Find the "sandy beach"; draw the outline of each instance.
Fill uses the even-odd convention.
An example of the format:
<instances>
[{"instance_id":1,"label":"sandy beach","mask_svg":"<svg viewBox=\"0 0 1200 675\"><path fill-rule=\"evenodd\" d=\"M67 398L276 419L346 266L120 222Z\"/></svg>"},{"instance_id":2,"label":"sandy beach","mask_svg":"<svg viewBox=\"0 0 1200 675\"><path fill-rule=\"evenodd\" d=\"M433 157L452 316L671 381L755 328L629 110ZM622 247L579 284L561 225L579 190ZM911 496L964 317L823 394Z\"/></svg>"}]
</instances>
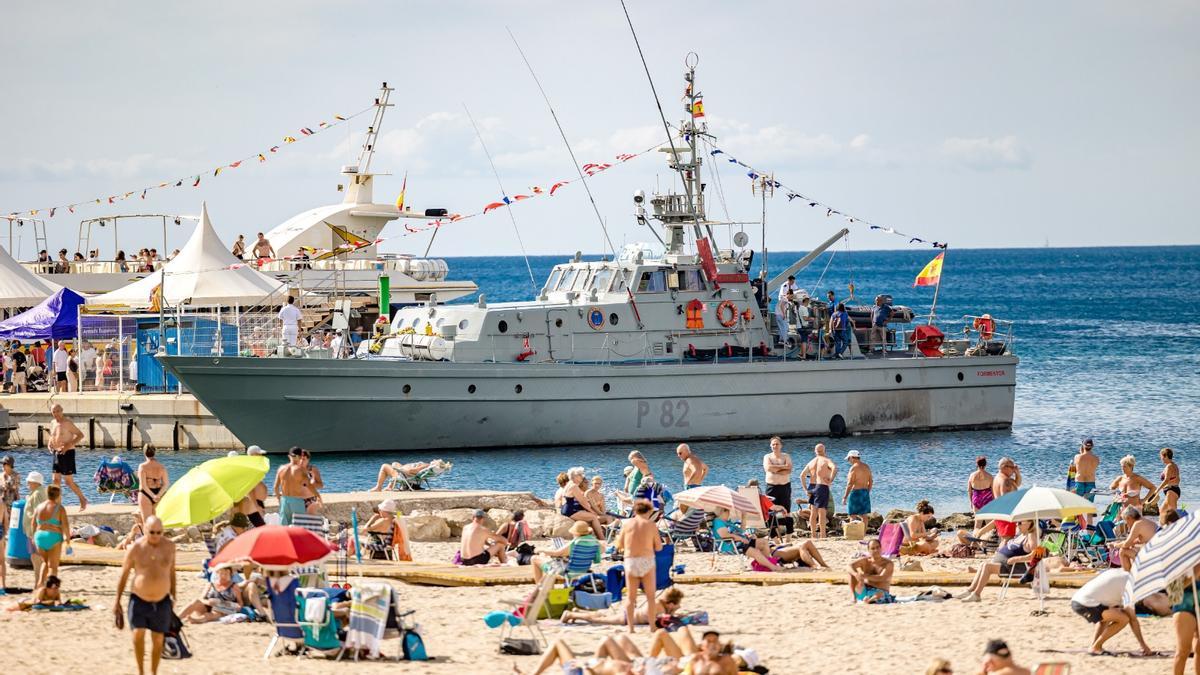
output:
<instances>
[{"instance_id":1,"label":"sandy beach","mask_svg":"<svg viewBox=\"0 0 1200 675\"><path fill-rule=\"evenodd\" d=\"M683 585L685 610L708 610L712 626L739 645L756 649L772 673L922 673L933 656L950 658L957 672L977 672L984 643L993 637L1007 640L1020 664L1032 667L1037 662L1066 661L1076 673L1136 674L1168 672L1170 659L1085 656L1092 627L1069 610L1070 589L1053 588L1047 602L1048 617L1030 616L1039 604L1028 588L1015 588L1000 602L995 587L989 588L982 603L913 603L882 606L852 605L847 586L811 583L766 586L724 583ZM437 659L427 663L336 663L318 658L277 657L265 662L261 656L274 631L269 624L199 625L185 630L195 656L187 661L163 661L162 673L235 673L258 672L323 673L364 669L370 673L399 668L411 673L532 673L538 659L500 655L497 651L498 635L480 620L486 612L500 607L500 599L520 596L532 586L465 588L426 587L394 582L405 607L415 608L428 651ZM111 673L133 671L129 634L113 628L111 611L118 567L72 566L63 568L64 596L82 598L92 610L70 613L0 611L8 648L0 651L0 669L7 673L46 673L81 672L98 666ZM550 619L541 623L550 640L563 636L578 654L589 654L603 636L622 630L616 627L567 626ZM711 555L687 552L676 556L691 572L743 570L741 556L718 556L715 568L710 568ZM1144 619L1142 628L1151 647L1165 651L1174 649L1173 627L1170 619ZM819 545L832 567L843 570L862 545L833 539ZM446 561L456 548L453 543L416 543L413 550L416 560ZM200 594L205 585L192 573L178 574L179 600L189 601ZM923 569L960 571L983 560L923 559ZM1108 643L1113 651L1129 651L1138 645L1127 630ZM30 586L30 572L9 570L9 584ZM649 646L649 635L644 628L634 639L639 646ZM917 592L918 588L896 588L897 595ZM1053 649L1073 651L1065 654L1042 651Z\"/></svg>"}]
</instances>

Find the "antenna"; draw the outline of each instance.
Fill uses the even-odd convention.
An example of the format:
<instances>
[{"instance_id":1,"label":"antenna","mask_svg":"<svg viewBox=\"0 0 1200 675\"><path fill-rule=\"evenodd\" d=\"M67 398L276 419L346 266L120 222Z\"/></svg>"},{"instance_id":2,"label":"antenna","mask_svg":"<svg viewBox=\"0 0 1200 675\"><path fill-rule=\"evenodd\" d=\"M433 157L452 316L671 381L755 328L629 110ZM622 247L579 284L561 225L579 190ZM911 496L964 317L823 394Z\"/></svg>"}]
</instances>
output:
<instances>
[{"instance_id":1,"label":"antenna","mask_svg":"<svg viewBox=\"0 0 1200 675\"><path fill-rule=\"evenodd\" d=\"M773 197L775 188L775 181L772 174L760 175L756 181L752 182L752 194L760 194L762 202L762 218L761 222L762 240L762 266L760 274L760 279L766 280L768 273L768 264L767 266L768 251L766 243L766 229L767 225L766 210L766 201L768 197Z\"/></svg>"},{"instance_id":2,"label":"antenna","mask_svg":"<svg viewBox=\"0 0 1200 675\"><path fill-rule=\"evenodd\" d=\"M360 154L358 162L358 170L360 174L368 174L374 150L379 134L386 109L394 105L388 102L393 88L388 87L387 82L382 82L380 94L375 100L375 114L371 124L368 128Z\"/></svg>"},{"instance_id":3,"label":"antenna","mask_svg":"<svg viewBox=\"0 0 1200 675\"><path fill-rule=\"evenodd\" d=\"M502 184L500 176L484 140L467 106L463 103L464 110L474 130L488 160L505 202L505 209L508 214L522 252L531 284L531 288L536 296L538 292L528 257L506 192Z\"/></svg>"},{"instance_id":4,"label":"antenna","mask_svg":"<svg viewBox=\"0 0 1200 675\"><path fill-rule=\"evenodd\" d=\"M615 259L616 253L608 233L604 220L599 211L586 179L574 154L564 130L548 97L530 63L511 30L506 25L506 30L528 69L544 100L547 105L562 138L587 194L600 225L606 242Z\"/></svg>"}]
</instances>

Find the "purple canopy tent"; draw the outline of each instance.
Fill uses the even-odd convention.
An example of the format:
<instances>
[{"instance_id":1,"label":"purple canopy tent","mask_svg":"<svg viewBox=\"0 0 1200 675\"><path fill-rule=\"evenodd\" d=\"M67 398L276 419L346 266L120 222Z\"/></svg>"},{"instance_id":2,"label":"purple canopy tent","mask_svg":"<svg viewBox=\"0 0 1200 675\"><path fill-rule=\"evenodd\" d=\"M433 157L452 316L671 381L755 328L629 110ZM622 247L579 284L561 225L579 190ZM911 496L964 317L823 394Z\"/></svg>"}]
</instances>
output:
<instances>
[{"instance_id":1,"label":"purple canopy tent","mask_svg":"<svg viewBox=\"0 0 1200 675\"><path fill-rule=\"evenodd\" d=\"M62 288L56 293L37 305L0 323L0 339L34 340L59 339L74 339L78 332L78 307L86 303L85 298L70 289Z\"/></svg>"}]
</instances>

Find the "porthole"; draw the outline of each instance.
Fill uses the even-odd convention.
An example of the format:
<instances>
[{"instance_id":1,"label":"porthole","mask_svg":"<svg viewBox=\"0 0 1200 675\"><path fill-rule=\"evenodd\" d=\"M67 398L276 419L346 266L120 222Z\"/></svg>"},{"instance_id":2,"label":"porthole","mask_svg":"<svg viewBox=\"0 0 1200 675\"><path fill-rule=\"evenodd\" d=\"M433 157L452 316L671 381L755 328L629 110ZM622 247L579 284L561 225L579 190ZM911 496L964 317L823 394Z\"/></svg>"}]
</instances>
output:
<instances>
[{"instance_id":1,"label":"porthole","mask_svg":"<svg viewBox=\"0 0 1200 675\"><path fill-rule=\"evenodd\" d=\"M964 376L963 372L959 371L957 374L957 378L959 382L964 381Z\"/></svg>"},{"instance_id":2,"label":"porthole","mask_svg":"<svg viewBox=\"0 0 1200 675\"><path fill-rule=\"evenodd\" d=\"M903 378L901 374L896 374L895 377L895 381L897 384L901 383Z\"/></svg>"},{"instance_id":3,"label":"porthole","mask_svg":"<svg viewBox=\"0 0 1200 675\"><path fill-rule=\"evenodd\" d=\"M607 393L608 392L610 391L610 384L608 383L604 383L603 386L603 391Z\"/></svg>"},{"instance_id":4,"label":"porthole","mask_svg":"<svg viewBox=\"0 0 1200 675\"><path fill-rule=\"evenodd\" d=\"M619 315L614 312L609 315L609 321L611 325L617 325L619 321Z\"/></svg>"},{"instance_id":5,"label":"porthole","mask_svg":"<svg viewBox=\"0 0 1200 675\"><path fill-rule=\"evenodd\" d=\"M514 388L515 393L520 394L523 392L523 387L521 384L517 384Z\"/></svg>"},{"instance_id":6,"label":"porthole","mask_svg":"<svg viewBox=\"0 0 1200 675\"><path fill-rule=\"evenodd\" d=\"M405 384L402 389L402 392L407 395L407 394L411 393L412 388L410 384Z\"/></svg>"},{"instance_id":7,"label":"porthole","mask_svg":"<svg viewBox=\"0 0 1200 675\"><path fill-rule=\"evenodd\" d=\"M508 329L508 323L504 320L500 320L497 325L497 329L499 333L506 333Z\"/></svg>"},{"instance_id":8,"label":"porthole","mask_svg":"<svg viewBox=\"0 0 1200 675\"><path fill-rule=\"evenodd\" d=\"M468 386L468 393L473 394L476 392L476 385L472 384Z\"/></svg>"},{"instance_id":9,"label":"porthole","mask_svg":"<svg viewBox=\"0 0 1200 675\"><path fill-rule=\"evenodd\" d=\"M466 319L462 319L458 324L458 329L461 331L467 330L466 329L469 324L469 321Z\"/></svg>"},{"instance_id":10,"label":"porthole","mask_svg":"<svg viewBox=\"0 0 1200 675\"><path fill-rule=\"evenodd\" d=\"M563 322L561 318L557 318L555 321L555 326L561 328L563 324Z\"/></svg>"}]
</instances>

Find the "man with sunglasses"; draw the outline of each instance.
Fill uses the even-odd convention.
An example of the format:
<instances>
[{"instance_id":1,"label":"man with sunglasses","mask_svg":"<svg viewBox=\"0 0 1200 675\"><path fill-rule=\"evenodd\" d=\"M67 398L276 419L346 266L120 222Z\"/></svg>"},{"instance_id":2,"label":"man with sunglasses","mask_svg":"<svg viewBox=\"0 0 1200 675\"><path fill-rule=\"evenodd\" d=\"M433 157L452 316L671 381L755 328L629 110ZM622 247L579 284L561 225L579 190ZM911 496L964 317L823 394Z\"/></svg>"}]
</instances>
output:
<instances>
[{"instance_id":1,"label":"man with sunglasses","mask_svg":"<svg viewBox=\"0 0 1200 675\"><path fill-rule=\"evenodd\" d=\"M162 653L164 636L170 629L174 618L173 599L176 593L175 562L175 544L165 537L163 522L153 514L144 521L145 536L133 543L127 551L118 584L114 609L114 620L118 629L123 629L126 620L120 603L131 571L134 575L130 592L129 621L133 636L134 655L140 675L144 672L145 637L148 630L151 635L151 673L157 673Z\"/></svg>"}]
</instances>

